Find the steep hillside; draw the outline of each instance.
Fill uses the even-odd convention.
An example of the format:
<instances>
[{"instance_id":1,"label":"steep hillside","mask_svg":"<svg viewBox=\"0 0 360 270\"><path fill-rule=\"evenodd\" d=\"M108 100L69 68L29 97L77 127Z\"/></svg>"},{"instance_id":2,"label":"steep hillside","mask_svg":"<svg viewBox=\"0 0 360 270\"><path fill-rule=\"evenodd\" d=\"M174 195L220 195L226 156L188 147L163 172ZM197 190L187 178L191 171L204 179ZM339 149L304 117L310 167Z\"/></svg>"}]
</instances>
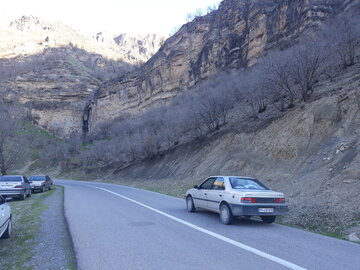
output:
<instances>
[{"instance_id":1,"label":"steep hillside","mask_svg":"<svg viewBox=\"0 0 360 270\"><path fill-rule=\"evenodd\" d=\"M278 1L269 0L265 1L252 0L248 1L238 0L225 0L220 5L218 9L183 26L178 32L168 39L156 54L145 64L135 71L122 76L118 82L102 87L95 99L91 124L95 127L106 120L115 118L125 112L135 113L156 103L165 102L185 89L192 87L198 82L224 69L243 68L253 65L264 52L274 47L286 47L302 34L316 28L325 18L343 11L351 4L357 1L308 1L304 0L290 1L286 0Z\"/></svg>"},{"instance_id":2,"label":"steep hillside","mask_svg":"<svg viewBox=\"0 0 360 270\"><path fill-rule=\"evenodd\" d=\"M265 182L271 188L285 192L291 210L283 220L288 223L321 232L330 232L348 234L356 231L360 237L360 141L360 90L359 64L331 81L326 81L317 88L317 95L312 102L304 104L287 113L279 115L274 108L269 108L267 112L255 120L245 119L241 111L234 111L229 123L216 134L200 142L193 142L176 148L151 161L146 161L102 177L103 181L108 181L143 187L181 196L186 189L191 187L210 175L244 175L257 177Z\"/></svg>"}]
</instances>

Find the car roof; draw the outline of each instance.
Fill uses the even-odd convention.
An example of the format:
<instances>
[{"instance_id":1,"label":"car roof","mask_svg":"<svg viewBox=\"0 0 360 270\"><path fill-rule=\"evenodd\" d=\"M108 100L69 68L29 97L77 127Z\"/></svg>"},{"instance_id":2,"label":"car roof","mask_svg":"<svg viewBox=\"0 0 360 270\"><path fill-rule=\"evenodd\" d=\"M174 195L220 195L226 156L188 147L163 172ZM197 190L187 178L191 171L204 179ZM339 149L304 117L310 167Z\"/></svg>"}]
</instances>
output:
<instances>
[{"instance_id":1,"label":"car roof","mask_svg":"<svg viewBox=\"0 0 360 270\"><path fill-rule=\"evenodd\" d=\"M3 175L1 176L0 177L25 177L22 175Z\"/></svg>"}]
</instances>

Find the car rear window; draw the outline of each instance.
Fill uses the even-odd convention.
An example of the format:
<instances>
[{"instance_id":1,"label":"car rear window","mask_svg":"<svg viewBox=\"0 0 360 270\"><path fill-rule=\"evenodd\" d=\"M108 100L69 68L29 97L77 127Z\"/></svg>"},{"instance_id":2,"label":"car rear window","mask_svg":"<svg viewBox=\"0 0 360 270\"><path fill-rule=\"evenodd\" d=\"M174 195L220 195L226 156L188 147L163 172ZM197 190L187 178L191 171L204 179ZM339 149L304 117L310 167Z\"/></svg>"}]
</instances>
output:
<instances>
[{"instance_id":1,"label":"car rear window","mask_svg":"<svg viewBox=\"0 0 360 270\"><path fill-rule=\"evenodd\" d=\"M230 177L230 183L233 189L243 189L262 190L269 190L266 186L259 181L255 179L241 178L234 177Z\"/></svg>"},{"instance_id":2,"label":"car rear window","mask_svg":"<svg viewBox=\"0 0 360 270\"><path fill-rule=\"evenodd\" d=\"M42 181L46 180L46 177L44 176L30 176L29 179L31 181Z\"/></svg>"},{"instance_id":3,"label":"car rear window","mask_svg":"<svg viewBox=\"0 0 360 270\"><path fill-rule=\"evenodd\" d=\"M0 182L10 182L12 181L17 182L21 182L22 180L23 179L19 176L1 176L0 178Z\"/></svg>"}]
</instances>

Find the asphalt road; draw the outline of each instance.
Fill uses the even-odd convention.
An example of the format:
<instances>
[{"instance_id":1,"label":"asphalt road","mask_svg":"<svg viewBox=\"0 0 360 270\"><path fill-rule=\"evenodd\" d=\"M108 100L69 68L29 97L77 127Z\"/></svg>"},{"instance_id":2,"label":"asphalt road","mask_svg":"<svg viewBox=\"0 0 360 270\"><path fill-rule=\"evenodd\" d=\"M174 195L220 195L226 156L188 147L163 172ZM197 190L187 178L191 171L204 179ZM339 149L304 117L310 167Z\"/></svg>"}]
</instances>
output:
<instances>
[{"instance_id":1,"label":"asphalt road","mask_svg":"<svg viewBox=\"0 0 360 270\"><path fill-rule=\"evenodd\" d=\"M227 226L220 223L218 214L201 211L187 213L184 200L152 192L117 185L89 182L59 180L55 183L65 186L65 213L73 240L79 270L144 269L262 269L293 269L360 270L360 245L315 234L276 224L266 224L256 220L237 220L233 225Z\"/></svg>"}]
</instances>

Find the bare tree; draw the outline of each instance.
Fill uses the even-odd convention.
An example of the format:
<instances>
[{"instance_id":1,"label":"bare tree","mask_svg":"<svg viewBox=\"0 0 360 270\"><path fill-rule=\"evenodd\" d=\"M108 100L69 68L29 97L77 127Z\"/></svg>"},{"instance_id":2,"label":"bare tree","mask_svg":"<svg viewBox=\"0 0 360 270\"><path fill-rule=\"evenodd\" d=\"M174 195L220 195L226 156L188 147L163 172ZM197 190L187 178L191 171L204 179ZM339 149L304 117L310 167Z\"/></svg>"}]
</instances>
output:
<instances>
[{"instance_id":1,"label":"bare tree","mask_svg":"<svg viewBox=\"0 0 360 270\"><path fill-rule=\"evenodd\" d=\"M267 84L267 88L270 90L270 94L274 95L276 97L275 100L280 100L280 105L279 109L280 111L284 110L285 102L283 96L286 95L289 101L288 107L294 107L294 103L296 98L296 91L294 88L293 80L289 71L290 66L290 62L291 56L286 52L276 52L269 55L261 64L263 67L263 74L262 76L265 80Z\"/></svg>"},{"instance_id":2,"label":"bare tree","mask_svg":"<svg viewBox=\"0 0 360 270\"><path fill-rule=\"evenodd\" d=\"M360 20L356 14L347 14L337 18L330 23L325 28L322 33L325 39L333 49L338 56L340 60L342 67L346 68L355 64L356 58L356 47L358 47L360 43Z\"/></svg>"},{"instance_id":3,"label":"bare tree","mask_svg":"<svg viewBox=\"0 0 360 270\"><path fill-rule=\"evenodd\" d=\"M322 49L320 42L308 41L304 44L301 44L294 47L287 52L291 55L288 60L290 64L289 65L288 69L290 76L297 88L297 90L300 94L303 100L303 101L307 101L314 90L314 87L321 77L326 74L329 67L328 63L329 55L327 51L323 47Z\"/></svg>"}]
</instances>

